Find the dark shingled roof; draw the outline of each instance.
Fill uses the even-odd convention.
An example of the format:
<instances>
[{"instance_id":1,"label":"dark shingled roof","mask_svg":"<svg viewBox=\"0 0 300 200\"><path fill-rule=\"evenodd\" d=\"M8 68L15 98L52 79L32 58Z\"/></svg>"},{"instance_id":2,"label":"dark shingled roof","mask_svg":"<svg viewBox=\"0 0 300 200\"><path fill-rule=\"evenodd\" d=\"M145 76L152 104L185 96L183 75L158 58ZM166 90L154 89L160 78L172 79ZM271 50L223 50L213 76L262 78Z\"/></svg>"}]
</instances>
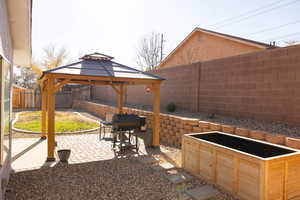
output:
<instances>
[{"instance_id":1,"label":"dark shingled roof","mask_svg":"<svg viewBox=\"0 0 300 200\"><path fill-rule=\"evenodd\" d=\"M113 57L95 52L96 53L86 55L81 58L80 57L81 61L49 70L43 71L43 76L45 73L50 74L63 74L74 75L93 76L106 77L125 78L140 79L161 80L165 80L158 76L135 69L121 64L116 62L112 61Z\"/></svg>"}]
</instances>

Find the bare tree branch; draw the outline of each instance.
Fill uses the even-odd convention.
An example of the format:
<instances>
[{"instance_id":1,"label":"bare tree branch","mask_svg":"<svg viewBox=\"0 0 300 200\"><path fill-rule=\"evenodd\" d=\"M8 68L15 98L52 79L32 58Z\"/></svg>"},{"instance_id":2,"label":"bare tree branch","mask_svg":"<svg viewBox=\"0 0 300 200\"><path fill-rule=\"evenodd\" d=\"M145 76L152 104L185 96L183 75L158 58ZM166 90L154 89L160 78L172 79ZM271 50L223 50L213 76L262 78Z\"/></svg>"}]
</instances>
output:
<instances>
[{"instance_id":1,"label":"bare tree branch","mask_svg":"<svg viewBox=\"0 0 300 200\"><path fill-rule=\"evenodd\" d=\"M140 41L137 54L137 64L141 66L144 70L151 70L155 68L161 61L163 57L164 53L163 54L164 48L164 41L162 37L162 34L154 32L153 31L150 35L146 36Z\"/></svg>"},{"instance_id":2,"label":"bare tree branch","mask_svg":"<svg viewBox=\"0 0 300 200\"><path fill-rule=\"evenodd\" d=\"M55 45L51 44L42 50L44 50L44 51L45 56L44 57L41 64L47 69L52 69L59 66L63 64L63 62L67 59L68 55L68 54L67 50L63 47L62 47L58 49Z\"/></svg>"}]
</instances>

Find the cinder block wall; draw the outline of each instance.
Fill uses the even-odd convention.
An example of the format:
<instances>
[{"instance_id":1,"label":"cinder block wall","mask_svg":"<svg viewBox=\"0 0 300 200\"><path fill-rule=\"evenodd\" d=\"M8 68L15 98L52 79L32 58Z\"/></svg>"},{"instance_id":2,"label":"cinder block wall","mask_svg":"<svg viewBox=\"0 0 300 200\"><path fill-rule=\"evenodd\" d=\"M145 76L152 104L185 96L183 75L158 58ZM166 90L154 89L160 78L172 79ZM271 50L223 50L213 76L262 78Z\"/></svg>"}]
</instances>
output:
<instances>
[{"instance_id":1,"label":"cinder block wall","mask_svg":"<svg viewBox=\"0 0 300 200\"><path fill-rule=\"evenodd\" d=\"M168 79L162 84L161 91L161 104L164 106L171 102L182 108L195 112L214 113L229 115L237 117L246 117L266 120L281 121L293 124L300 124L300 45L288 47L262 51L198 63L173 67L164 68L150 72ZM143 105L152 105L152 100L151 93L146 93L145 86L135 86L127 88L126 102L130 104ZM100 86L94 88L94 94L96 98L110 102L116 102L114 91L109 87Z\"/></svg>"},{"instance_id":2,"label":"cinder block wall","mask_svg":"<svg viewBox=\"0 0 300 200\"><path fill-rule=\"evenodd\" d=\"M237 56L224 59L215 60L201 63L201 77L199 85L199 111L209 113L219 113L227 115L247 117L258 119L289 122L290 123L300 123L300 45L292 47L268 50L261 52Z\"/></svg>"},{"instance_id":3,"label":"cinder block wall","mask_svg":"<svg viewBox=\"0 0 300 200\"><path fill-rule=\"evenodd\" d=\"M172 102L178 106L185 109L192 111L197 111L198 101L198 88L199 76L200 64L194 64L192 65L185 65L151 71L150 73L158 75L166 79L161 86L161 103L162 107L163 107ZM151 92L149 93L146 92L146 85L140 86L128 86L125 99L127 104L142 105L152 105L153 98ZM94 97L103 101L110 102L116 102L115 91L109 86L95 86L93 93Z\"/></svg>"}]
</instances>

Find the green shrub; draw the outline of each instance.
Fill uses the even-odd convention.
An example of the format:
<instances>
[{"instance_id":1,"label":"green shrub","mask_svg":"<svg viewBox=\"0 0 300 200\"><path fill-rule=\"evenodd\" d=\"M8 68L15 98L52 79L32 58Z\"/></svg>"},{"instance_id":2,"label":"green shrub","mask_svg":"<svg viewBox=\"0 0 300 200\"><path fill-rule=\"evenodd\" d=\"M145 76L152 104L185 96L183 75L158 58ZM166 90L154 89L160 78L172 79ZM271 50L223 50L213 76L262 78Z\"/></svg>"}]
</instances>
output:
<instances>
[{"instance_id":1,"label":"green shrub","mask_svg":"<svg viewBox=\"0 0 300 200\"><path fill-rule=\"evenodd\" d=\"M166 110L169 112L175 112L176 109L176 105L174 103L170 103L166 106Z\"/></svg>"}]
</instances>

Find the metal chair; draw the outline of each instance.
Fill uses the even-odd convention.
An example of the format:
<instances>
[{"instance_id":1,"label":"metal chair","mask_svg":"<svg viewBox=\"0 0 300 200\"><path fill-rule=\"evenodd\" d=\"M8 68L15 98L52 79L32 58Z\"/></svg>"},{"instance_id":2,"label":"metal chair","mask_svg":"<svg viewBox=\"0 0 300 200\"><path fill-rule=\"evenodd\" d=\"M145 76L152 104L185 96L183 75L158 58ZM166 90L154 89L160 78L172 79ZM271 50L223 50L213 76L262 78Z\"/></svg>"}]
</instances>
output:
<instances>
[{"instance_id":1,"label":"metal chair","mask_svg":"<svg viewBox=\"0 0 300 200\"><path fill-rule=\"evenodd\" d=\"M106 131L108 128L111 133L112 123L112 121L113 113L106 113L105 116L105 121L101 121L100 126L100 131L99 138L100 140L104 139L106 134Z\"/></svg>"}]
</instances>

